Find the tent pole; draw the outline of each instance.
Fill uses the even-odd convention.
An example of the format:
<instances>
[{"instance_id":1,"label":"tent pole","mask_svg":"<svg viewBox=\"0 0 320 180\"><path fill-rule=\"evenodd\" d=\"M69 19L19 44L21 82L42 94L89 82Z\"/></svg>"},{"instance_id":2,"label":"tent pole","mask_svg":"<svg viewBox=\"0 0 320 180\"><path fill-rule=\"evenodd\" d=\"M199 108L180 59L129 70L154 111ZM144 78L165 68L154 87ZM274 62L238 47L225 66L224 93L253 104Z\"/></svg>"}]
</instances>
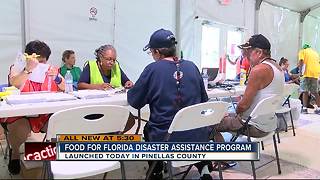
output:
<instances>
[{"instance_id":1,"label":"tent pole","mask_svg":"<svg viewBox=\"0 0 320 180\"><path fill-rule=\"evenodd\" d=\"M21 21L21 44L22 42L21 46L22 44L21 48L22 47L21 51L23 52L24 48L26 44L26 24L25 20L26 22L25 17L25 2L24 0L20 0Z\"/></svg>"},{"instance_id":2,"label":"tent pole","mask_svg":"<svg viewBox=\"0 0 320 180\"><path fill-rule=\"evenodd\" d=\"M258 34L259 32L258 25L259 27L259 12L261 4L263 0L256 0L255 9L254 25L254 34Z\"/></svg>"}]
</instances>

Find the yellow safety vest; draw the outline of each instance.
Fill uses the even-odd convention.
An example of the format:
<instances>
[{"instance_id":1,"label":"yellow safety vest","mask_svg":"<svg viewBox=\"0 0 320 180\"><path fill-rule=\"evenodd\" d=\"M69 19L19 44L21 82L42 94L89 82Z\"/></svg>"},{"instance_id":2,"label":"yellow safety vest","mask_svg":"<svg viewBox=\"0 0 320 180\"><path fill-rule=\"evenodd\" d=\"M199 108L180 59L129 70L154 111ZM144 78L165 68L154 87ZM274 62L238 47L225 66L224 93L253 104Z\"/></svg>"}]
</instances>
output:
<instances>
[{"instance_id":1,"label":"yellow safety vest","mask_svg":"<svg viewBox=\"0 0 320 180\"><path fill-rule=\"evenodd\" d=\"M90 60L92 61L88 61L90 70L90 84L100 84L104 83L103 79L97 64L95 60ZM110 82L111 86L115 88L122 87L121 80L121 72L120 67L117 61L113 66L111 70L111 78Z\"/></svg>"}]
</instances>

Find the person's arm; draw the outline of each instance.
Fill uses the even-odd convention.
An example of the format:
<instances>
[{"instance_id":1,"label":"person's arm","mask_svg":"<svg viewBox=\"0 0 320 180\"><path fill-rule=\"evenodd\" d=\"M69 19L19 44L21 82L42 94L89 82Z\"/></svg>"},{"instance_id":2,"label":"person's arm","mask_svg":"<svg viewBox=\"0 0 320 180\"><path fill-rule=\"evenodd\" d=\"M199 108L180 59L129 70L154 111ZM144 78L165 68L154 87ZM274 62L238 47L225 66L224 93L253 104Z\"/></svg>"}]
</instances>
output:
<instances>
[{"instance_id":1,"label":"person's arm","mask_svg":"<svg viewBox=\"0 0 320 180\"><path fill-rule=\"evenodd\" d=\"M132 87L133 86L133 82L129 80L129 79L126 74L125 74L121 68L120 67L121 75L121 82L122 86L128 89Z\"/></svg>"},{"instance_id":2,"label":"person's arm","mask_svg":"<svg viewBox=\"0 0 320 180\"><path fill-rule=\"evenodd\" d=\"M235 65L236 65L237 61L239 60L240 56L234 61L231 60L229 56L230 55L226 55L226 58L230 64Z\"/></svg>"},{"instance_id":3,"label":"person's arm","mask_svg":"<svg viewBox=\"0 0 320 180\"><path fill-rule=\"evenodd\" d=\"M63 77L62 75L61 77L61 74L56 75L60 78L61 78L61 83L60 81L57 85L60 90L63 91L65 90L65 81Z\"/></svg>"},{"instance_id":4,"label":"person's arm","mask_svg":"<svg viewBox=\"0 0 320 180\"><path fill-rule=\"evenodd\" d=\"M80 78L78 84L78 88L79 90L86 89L93 89L104 90L112 88L110 84L109 83L95 84L90 84L90 71L89 64L87 64L83 70L80 76Z\"/></svg>"},{"instance_id":5,"label":"person's arm","mask_svg":"<svg viewBox=\"0 0 320 180\"><path fill-rule=\"evenodd\" d=\"M11 70L9 77L9 84L16 87L17 88L21 88L21 87L26 81L29 77L29 76L34 69L35 69L38 64L39 63L37 59L34 58L34 59L27 60L26 65L23 71L19 72L12 72ZM16 74L17 73L19 74Z\"/></svg>"},{"instance_id":6,"label":"person's arm","mask_svg":"<svg viewBox=\"0 0 320 180\"><path fill-rule=\"evenodd\" d=\"M250 107L252 103L254 98L259 90L262 89L268 85L272 81L273 77L273 73L272 68L267 65L263 64L260 64L253 68L252 69L249 77L247 86L242 99L240 101L237 106L236 111L237 114L241 114L246 111Z\"/></svg>"},{"instance_id":7,"label":"person's arm","mask_svg":"<svg viewBox=\"0 0 320 180\"><path fill-rule=\"evenodd\" d=\"M59 69L52 67L51 65L50 68L49 67L47 74L48 72L48 76L51 76L54 81L57 85L60 90L63 91L65 90L65 81L62 75L59 73Z\"/></svg>"},{"instance_id":8,"label":"person's arm","mask_svg":"<svg viewBox=\"0 0 320 180\"><path fill-rule=\"evenodd\" d=\"M148 67L148 65L141 74L139 78L133 87L128 91L127 96L128 103L133 107L137 109L140 109L145 106L148 102L148 93L150 76L150 71Z\"/></svg>"}]
</instances>

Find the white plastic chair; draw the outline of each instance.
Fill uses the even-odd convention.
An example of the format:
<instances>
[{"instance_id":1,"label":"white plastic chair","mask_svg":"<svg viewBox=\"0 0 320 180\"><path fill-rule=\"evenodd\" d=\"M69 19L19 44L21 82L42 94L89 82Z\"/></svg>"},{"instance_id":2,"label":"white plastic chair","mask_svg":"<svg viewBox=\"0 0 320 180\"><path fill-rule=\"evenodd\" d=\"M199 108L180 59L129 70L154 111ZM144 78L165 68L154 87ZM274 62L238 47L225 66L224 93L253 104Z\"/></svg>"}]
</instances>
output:
<instances>
[{"instance_id":1,"label":"white plastic chair","mask_svg":"<svg viewBox=\"0 0 320 180\"><path fill-rule=\"evenodd\" d=\"M283 121L284 122L286 126L286 130L284 131L288 132L287 131L288 126L286 120L284 116L284 114L289 112L290 116L291 123L293 134L294 137L295 135L295 129L292 116L292 111L290 103L290 98L292 93L293 93L299 89L299 85L292 83L290 84L286 84L284 87L284 91L282 95L285 100L280 108L281 109L276 110L276 114L281 116ZM279 132L277 132L278 139L278 143L280 143Z\"/></svg>"},{"instance_id":2,"label":"white plastic chair","mask_svg":"<svg viewBox=\"0 0 320 180\"><path fill-rule=\"evenodd\" d=\"M185 131L213 125L218 124L222 119L227 111L229 105L227 102L217 101L212 102L207 102L186 107L180 110L175 116L168 130L168 133L166 137L165 142L169 140L172 133L174 132ZM190 170L192 165L200 161L168 161L169 179L173 178L171 167L180 167L188 165L191 165L185 173L182 179L187 175ZM153 169L156 164L157 163L153 163L149 169L147 174L146 179L150 176ZM219 171L219 175L222 180L222 173L223 172ZM183 173L179 173L178 175Z\"/></svg>"},{"instance_id":3,"label":"white plastic chair","mask_svg":"<svg viewBox=\"0 0 320 180\"><path fill-rule=\"evenodd\" d=\"M60 111L55 113L50 117L48 127L46 140L49 141L53 138L56 138L56 134L97 134L117 132L122 132L124 129L129 115L129 111L126 107L111 105L93 105L91 106L84 106ZM107 172L121 168L122 179L125 179L125 173L124 166L122 161L85 161L87 162L79 161L51 161L48 168L49 177L52 177L58 179L62 179L79 178L91 176L104 173L104 179L106 176Z\"/></svg>"},{"instance_id":4,"label":"white plastic chair","mask_svg":"<svg viewBox=\"0 0 320 180\"><path fill-rule=\"evenodd\" d=\"M275 135L276 134L276 130L269 133L266 136L258 138L254 138L250 137L249 128L249 123L251 119L255 118L259 118L259 116L270 114L274 114L281 104L281 97L277 95L272 95L272 96L262 99L256 106L246 121L243 127L239 130L238 130L237 134L232 137L230 140L234 142L238 137L239 136L244 136L245 131L247 132L246 137L247 135L247 141L250 142L262 142L273 137L273 140L276 157L278 170L278 174L281 174L281 169L279 160L279 156L277 146ZM256 175L254 161L251 161L252 170L254 179L256 179Z\"/></svg>"}]
</instances>

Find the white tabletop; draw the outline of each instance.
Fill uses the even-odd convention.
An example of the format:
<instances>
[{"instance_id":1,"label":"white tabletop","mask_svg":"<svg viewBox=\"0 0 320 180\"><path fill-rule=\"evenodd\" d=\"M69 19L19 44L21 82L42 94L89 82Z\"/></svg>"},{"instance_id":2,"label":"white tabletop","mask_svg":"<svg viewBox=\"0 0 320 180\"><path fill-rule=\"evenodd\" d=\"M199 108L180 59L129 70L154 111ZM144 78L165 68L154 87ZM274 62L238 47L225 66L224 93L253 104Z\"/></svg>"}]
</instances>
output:
<instances>
[{"instance_id":1,"label":"white tabletop","mask_svg":"<svg viewBox=\"0 0 320 180\"><path fill-rule=\"evenodd\" d=\"M245 90L245 86L235 86L235 87L229 90L221 88L219 88L209 89L207 92L209 98L225 97L232 96L236 96L243 95Z\"/></svg>"},{"instance_id":2,"label":"white tabletop","mask_svg":"<svg viewBox=\"0 0 320 180\"><path fill-rule=\"evenodd\" d=\"M68 101L48 102L35 103L10 105L5 102L6 101L1 102L0 111L0 118L9 117L28 115L43 114L53 113L62 110L70 108L88 105L121 105L125 106L128 105L127 101L127 97L126 93L122 93L124 94L109 95L111 96L105 98L89 99L80 99Z\"/></svg>"},{"instance_id":3,"label":"white tabletop","mask_svg":"<svg viewBox=\"0 0 320 180\"><path fill-rule=\"evenodd\" d=\"M1 102L0 109L0 118L19 116L23 116L40 114L44 114L53 113L62 110L75 107L90 105L115 105L128 106L127 97L126 93L111 95L109 97L93 99L81 99L65 101L49 102L33 103L23 104L19 104L11 105L6 103L5 101ZM242 95L244 93L245 87L236 87L230 90L220 89L209 89L207 93L209 98L223 97L232 96Z\"/></svg>"}]
</instances>

